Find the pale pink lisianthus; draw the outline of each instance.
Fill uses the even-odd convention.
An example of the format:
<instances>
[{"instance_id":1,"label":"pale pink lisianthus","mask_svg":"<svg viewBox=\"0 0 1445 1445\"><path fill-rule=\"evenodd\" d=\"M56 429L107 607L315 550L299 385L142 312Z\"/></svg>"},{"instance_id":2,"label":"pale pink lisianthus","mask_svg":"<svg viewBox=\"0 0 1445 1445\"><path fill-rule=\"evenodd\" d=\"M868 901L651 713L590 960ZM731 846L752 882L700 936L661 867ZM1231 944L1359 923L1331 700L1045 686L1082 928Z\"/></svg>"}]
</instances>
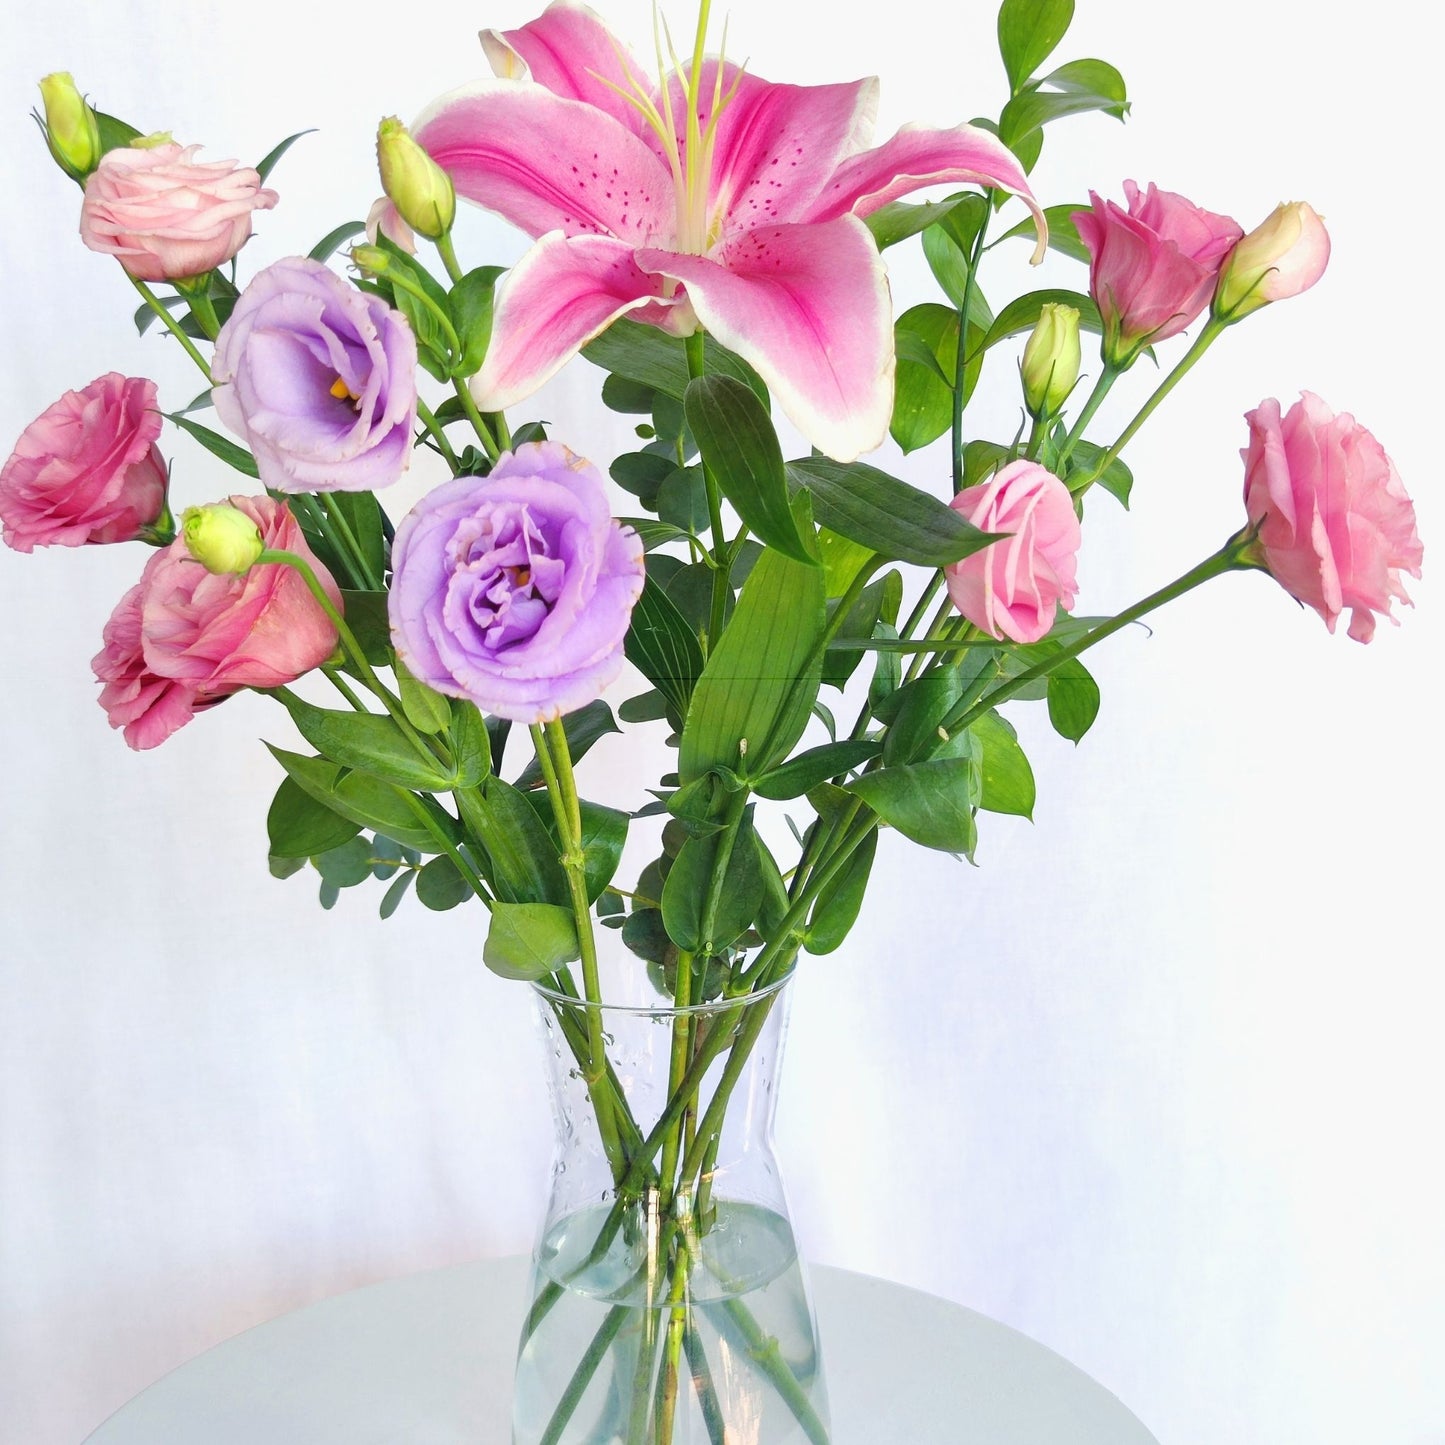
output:
<instances>
[{"instance_id":1,"label":"pale pink lisianthus","mask_svg":"<svg viewBox=\"0 0 1445 1445\"><path fill-rule=\"evenodd\" d=\"M137 751L157 746L200 710L245 687L272 687L289 683L327 659L337 646L337 631L296 570L283 564L262 563L242 575L214 575L191 557L182 538L150 558L138 585L124 596L104 630L104 647L91 664L102 687L100 701L113 727L123 728L126 743ZM308 560L333 603L340 608L340 593L331 577L307 547L299 527L286 506L267 497L232 497L228 503L255 521L267 548L292 552Z\"/></svg>"},{"instance_id":2,"label":"pale pink lisianthus","mask_svg":"<svg viewBox=\"0 0 1445 1445\"><path fill-rule=\"evenodd\" d=\"M951 506L981 531L1008 535L944 569L949 595L955 606L970 622L992 637L1026 644L1036 642L1052 629L1059 605L1068 611L1076 597L1076 555L1081 543L1081 529L1069 491L1059 479L1037 463L1019 459L985 482L966 489L953 499Z\"/></svg>"},{"instance_id":3,"label":"pale pink lisianthus","mask_svg":"<svg viewBox=\"0 0 1445 1445\"><path fill-rule=\"evenodd\" d=\"M115 256L131 276L142 281L172 281L202 275L234 257L251 234L253 211L274 207L278 193L261 187L259 172L231 161L205 163L194 160L198 147L167 143L146 147L120 148L107 152L86 182L80 228L82 240L90 249Z\"/></svg>"},{"instance_id":4,"label":"pale pink lisianthus","mask_svg":"<svg viewBox=\"0 0 1445 1445\"><path fill-rule=\"evenodd\" d=\"M1174 336L1191 324L1210 302L1222 262L1244 233L1233 219L1204 210L1178 194L1161 190L1151 183L1144 192L1132 181L1124 182L1127 209L1090 192L1092 209L1071 214L1091 260L1090 291L1103 320L1103 355L1116 367L1129 366L1144 347Z\"/></svg>"},{"instance_id":5,"label":"pale pink lisianthus","mask_svg":"<svg viewBox=\"0 0 1445 1445\"><path fill-rule=\"evenodd\" d=\"M1339 614L1350 608L1349 636L1363 643L1374 637L1377 613L1392 618L1392 600L1410 603L1401 579L1402 572L1419 578L1423 554L1413 507L1394 466L1376 438L1348 413L1336 414L1317 396L1308 392L1283 416L1279 402L1271 397L1247 415L1251 442L1241 453L1245 463L1245 504L1250 521L1259 527L1257 549L1267 569L1293 597L1317 610L1333 633Z\"/></svg>"},{"instance_id":6,"label":"pale pink lisianthus","mask_svg":"<svg viewBox=\"0 0 1445 1445\"><path fill-rule=\"evenodd\" d=\"M6 545L27 554L37 546L119 542L135 539L161 515L165 505L168 470L156 444L163 425L154 382L110 372L78 391L69 391L26 428L0 473L0 514Z\"/></svg>"}]
</instances>

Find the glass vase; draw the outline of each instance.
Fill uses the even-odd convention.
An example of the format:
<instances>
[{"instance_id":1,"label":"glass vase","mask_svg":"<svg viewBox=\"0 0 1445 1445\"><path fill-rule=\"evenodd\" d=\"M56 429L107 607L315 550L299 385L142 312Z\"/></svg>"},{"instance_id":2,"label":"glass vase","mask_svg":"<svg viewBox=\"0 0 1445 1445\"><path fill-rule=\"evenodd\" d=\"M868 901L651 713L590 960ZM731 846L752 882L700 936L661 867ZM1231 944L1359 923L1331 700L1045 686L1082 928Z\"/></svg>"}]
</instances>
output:
<instances>
[{"instance_id":1,"label":"glass vase","mask_svg":"<svg viewBox=\"0 0 1445 1445\"><path fill-rule=\"evenodd\" d=\"M600 1005L534 985L557 1135L547 1208L533 1259L529 1310L521 1331L514 1392L512 1445L829 1445L827 1400L813 1309L773 1147L772 1129L790 986L788 977L753 992L679 1008L640 964L620 990L614 980Z\"/></svg>"}]
</instances>

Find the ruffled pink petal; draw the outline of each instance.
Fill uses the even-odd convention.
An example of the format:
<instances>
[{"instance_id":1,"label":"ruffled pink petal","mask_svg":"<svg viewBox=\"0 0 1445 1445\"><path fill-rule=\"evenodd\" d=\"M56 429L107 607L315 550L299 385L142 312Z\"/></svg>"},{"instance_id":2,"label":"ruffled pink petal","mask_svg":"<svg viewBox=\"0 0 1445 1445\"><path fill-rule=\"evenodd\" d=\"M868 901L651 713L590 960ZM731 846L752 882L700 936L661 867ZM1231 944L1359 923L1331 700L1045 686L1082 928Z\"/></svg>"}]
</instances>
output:
<instances>
[{"instance_id":1,"label":"ruffled pink petal","mask_svg":"<svg viewBox=\"0 0 1445 1445\"><path fill-rule=\"evenodd\" d=\"M1013 153L993 135L977 127L961 125L946 131L906 125L886 143L844 162L811 208L806 220L825 220L847 213L865 217L887 203L923 187L938 184L971 184L1005 189L1021 197L1033 212L1039 234L1033 260L1041 259L1047 240L1047 222L1029 187L1026 175Z\"/></svg>"},{"instance_id":2,"label":"ruffled pink petal","mask_svg":"<svg viewBox=\"0 0 1445 1445\"><path fill-rule=\"evenodd\" d=\"M567 238L557 232L540 240L502 282L497 291L491 342L483 367L472 382L473 395L484 410L500 410L530 396L579 349L619 316L641 310L643 319L654 320L665 308L659 280L639 268L627 243L600 236Z\"/></svg>"},{"instance_id":3,"label":"ruffled pink petal","mask_svg":"<svg viewBox=\"0 0 1445 1445\"><path fill-rule=\"evenodd\" d=\"M889 294L885 270L867 227L847 214L826 223L757 228L737 236L711 258L652 250L637 252L638 265L683 284L699 321L717 340L749 361L764 379L783 411L815 446L838 461L849 461L882 444L892 412L894 360Z\"/></svg>"},{"instance_id":4,"label":"ruffled pink petal","mask_svg":"<svg viewBox=\"0 0 1445 1445\"><path fill-rule=\"evenodd\" d=\"M771 83L723 62L722 96L737 88L718 121L707 208L715 234L809 219L808 211L843 161L861 151L871 140L878 102L877 79L809 87ZM699 128L702 133L710 120L719 62L708 61L700 84ZM681 154L686 155L686 81L674 77L670 85Z\"/></svg>"},{"instance_id":5,"label":"ruffled pink petal","mask_svg":"<svg viewBox=\"0 0 1445 1445\"><path fill-rule=\"evenodd\" d=\"M485 80L443 96L417 121L414 137L450 175L459 195L499 214L536 238L558 229L568 236L587 234L613 235L639 244L673 235L674 191L670 176L650 148L608 114L584 102L562 98L539 86Z\"/></svg>"},{"instance_id":6,"label":"ruffled pink petal","mask_svg":"<svg viewBox=\"0 0 1445 1445\"><path fill-rule=\"evenodd\" d=\"M647 67L641 66L590 8L564 0L555 0L538 18L519 28L506 31L484 30L481 35L484 50L497 77L510 80L530 79L559 97L581 101L602 110L634 134L642 134L646 128L639 110L618 92L640 87L651 100L657 91Z\"/></svg>"}]
</instances>

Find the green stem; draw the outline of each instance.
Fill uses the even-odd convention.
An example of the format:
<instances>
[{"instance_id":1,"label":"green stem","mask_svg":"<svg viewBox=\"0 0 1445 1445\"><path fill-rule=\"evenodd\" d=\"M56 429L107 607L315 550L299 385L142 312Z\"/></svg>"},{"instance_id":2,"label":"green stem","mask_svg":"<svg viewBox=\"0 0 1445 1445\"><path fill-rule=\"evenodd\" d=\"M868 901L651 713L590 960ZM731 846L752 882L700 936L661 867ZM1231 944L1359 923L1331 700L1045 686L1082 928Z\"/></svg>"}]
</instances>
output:
<instances>
[{"instance_id":1,"label":"green stem","mask_svg":"<svg viewBox=\"0 0 1445 1445\"><path fill-rule=\"evenodd\" d=\"M454 390L463 409L490 460L495 463L501 455L500 449L478 408L465 382L460 378L453 378Z\"/></svg>"},{"instance_id":2,"label":"green stem","mask_svg":"<svg viewBox=\"0 0 1445 1445\"><path fill-rule=\"evenodd\" d=\"M538 1445L557 1445L599 1366L632 1310L628 1305L616 1305L610 1309L574 1372Z\"/></svg>"},{"instance_id":3,"label":"green stem","mask_svg":"<svg viewBox=\"0 0 1445 1445\"><path fill-rule=\"evenodd\" d=\"M1227 324L1211 318L1188 351L1154 391L1110 448L1100 458L1085 482L1070 489L1076 496L1080 495L1096 482L1123 450L1166 397L1197 362L1207 349L1227 328Z\"/></svg>"},{"instance_id":4,"label":"green stem","mask_svg":"<svg viewBox=\"0 0 1445 1445\"><path fill-rule=\"evenodd\" d=\"M179 342L205 376L208 382L212 382L210 367L191 339L181 328L179 324L147 284L133 277L128 277L146 303Z\"/></svg>"},{"instance_id":5,"label":"green stem","mask_svg":"<svg viewBox=\"0 0 1445 1445\"><path fill-rule=\"evenodd\" d=\"M727 1445L726 1424L702 1340L690 1317L685 1331L683 1344L708 1437L709 1445Z\"/></svg>"},{"instance_id":6,"label":"green stem","mask_svg":"<svg viewBox=\"0 0 1445 1445\"><path fill-rule=\"evenodd\" d=\"M434 243L449 277L454 284L462 280L464 273L456 255L449 231L436 239Z\"/></svg>"},{"instance_id":7,"label":"green stem","mask_svg":"<svg viewBox=\"0 0 1445 1445\"><path fill-rule=\"evenodd\" d=\"M1220 550L1174 581L1087 633L1075 642L1012 678L985 696L971 703L963 702L942 721L941 726L950 735L968 726L980 716L1011 698L1035 681L1046 677L1060 666L1116 632L1217 576L1251 566L1244 558L1255 537L1254 528L1247 528L1231 538Z\"/></svg>"},{"instance_id":8,"label":"green stem","mask_svg":"<svg viewBox=\"0 0 1445 1445\"><path fill-rule=\"evenodd\" d=\"M185 298L191 313L209 340L214 341L221 328L220 323L209 294L210 278L208 274L196 279L196 283L176 282L176 288Z\"/></svg>"},{"instance_id":9,"label":"green stem","mask_svg":"<svg viewBox=\"0 0 1445 1445\"><path fill-rule=\"evenodd\" d=\"M951 597L945 597L931 621L924 637L931 640L945 622L949 622L956 614ZM904 677L904 685L914 680L928 660L927 651L921 651L910 663Z\"/></svg>"},{"instance_id":10,"label":"green stem","mask_svg":"<svg viewBox=\"0 0 1445 1445\"><path fill-rule=\"evenodd\" d=\"M418 417L455 475L460 472L460 463L456 453L446 436L443 428L430 408L418 398L417 403Z\"/></svg>"},{"instance_id":11,"label":"green stem","mask_svg":"<svg viewBox=\"0 0 1445 1445\"><path fill-rule=\"evenodd\" d=\"M708 1307L713 1310L719 1308L745 1345L749 1356L758 1363L802 1427L812 1445L830 1445L829 1431L817 1414L812 1403L781 1354L777 1338L766 1335L740 1298L730 1298Z\"/></svg>"},{"instance_id":12,"label":"green stem","mask_svg":"<svg viewBox=\"0 0 1445 1445\"><path fill-rule=\"evenodd\" d=\"M331 497L319 497L319 510L339 536L346 551L355 568L355 574L367 590L378 591L382 589L382 579L374 573L355 535L342 510Z\"/></svg>"},{"instance_id":13,"label":"green stem","mask_svg":"<svg viewBox=\"0 0 1445 1445\"><path fill-rule=\"evenodd\" d=\"M1124 374L1109 363L1105 363L1099 378L1087 399L1073 427L1068 434L1055 463L1055 470L1062 471L1064 463L1119 376Z\"/></svg>"},{"instance_id":14,"label":"green stem","mask_svg":"<svg viewBox=\"0 0 1445 1445\"><path fill-rule=\"evenodd\" d=\"M993 210L994 190L989 188L985 193L985 209L969 260L963 295L958 313L959 327L952 398L951 434L953 479L953 490L955 495L964 490L963 443L962 423L966 402L965 391L967 367L972 358L967 345L970 308L977 287L976 274L982 255L984 239Z\"/></svg>"},{"instance_id":15,"label":"green stem","mask_svg":"<svg viewBox=\"0 0 1445 1445\"><path fill-rule=\"evenodd\" d=\"M668 1318L654 1417L654 1445L672 1445L678 1393L679 1365L690 1312L687 1288L692 1268L692 1255L686 1244L679 1243L671 1263L671 1285Z\"/></svg>"},{"instance_id":16,"label":"green stem","mask_svg":"<svg viewBox=\"0 0 1445 1445\"><path fill-rule=\"evenodd\" d=\"M720 487L710 468L701 462L713 541L712 555L714 564L711 593L707 647L709 652L715 647L723 631L730 588L730 555L725 542ZM705 338L702 330L696 330L685 339L686 352L690 379L700 379L705 373Z\"/></svg>"}]
</instances>

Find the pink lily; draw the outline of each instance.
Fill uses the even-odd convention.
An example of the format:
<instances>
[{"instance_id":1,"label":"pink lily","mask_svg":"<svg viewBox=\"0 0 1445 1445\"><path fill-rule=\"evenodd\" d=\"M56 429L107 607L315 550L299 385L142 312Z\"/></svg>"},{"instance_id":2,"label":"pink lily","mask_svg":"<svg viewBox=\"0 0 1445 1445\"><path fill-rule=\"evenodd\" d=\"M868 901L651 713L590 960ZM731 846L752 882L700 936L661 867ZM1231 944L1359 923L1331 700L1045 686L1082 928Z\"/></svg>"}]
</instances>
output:
<instances>
[{"instance_id":1,"label":"pink lily","mask_svg":"<svg viewBox=\"0 0 1445 1445\"><path fill-rule=\"evenodd\" d=\"M624 314L684 337L700 326L755 367L788 417L815 446L837 460L851 460L881 444L892 412L894 349L886 271L862 216L924 185L968 183L1007 189L1022 197L1036 216L1042 251L1045 224L1016 158L995 136L964 124L948 131L906 127L884 145L868 150L876 108L877 80L807 87L768 83L724 61L703 59L702 22L691 67L652 85L594 13L570 0L559 0L518 30L482 34L496 76L443 96L419 119L412 133L452 178L458 194L507 218L537 241L498 289L490 350L471 386L481 407L497 411L530 395L586 343Z\"/></svg>"}]
</instances>

